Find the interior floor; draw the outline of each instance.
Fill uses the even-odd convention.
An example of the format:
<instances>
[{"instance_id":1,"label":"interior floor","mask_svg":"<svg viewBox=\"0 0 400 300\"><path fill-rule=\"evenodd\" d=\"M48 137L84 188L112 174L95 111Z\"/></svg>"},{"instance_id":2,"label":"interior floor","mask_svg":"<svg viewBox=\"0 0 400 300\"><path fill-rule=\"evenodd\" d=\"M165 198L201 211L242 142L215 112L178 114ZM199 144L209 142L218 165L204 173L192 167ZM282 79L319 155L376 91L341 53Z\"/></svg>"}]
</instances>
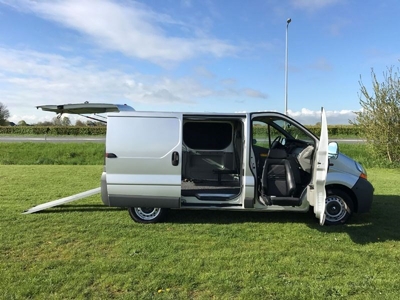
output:
<instances>
[{"instance_id":1,"label":"interior floor","mask_svg":"<svg viewBox=\"0 0 400 300\"><path fill-rule=\"evenodd\" d=\"M220 181L222 182L214 181L201 181L197 182L191 181L182 181L181 186L181 192L182 196L195 196L199 194L232 194L236 195L240 193L240 185L239 181Z\"/></svg>"}]
</instances>

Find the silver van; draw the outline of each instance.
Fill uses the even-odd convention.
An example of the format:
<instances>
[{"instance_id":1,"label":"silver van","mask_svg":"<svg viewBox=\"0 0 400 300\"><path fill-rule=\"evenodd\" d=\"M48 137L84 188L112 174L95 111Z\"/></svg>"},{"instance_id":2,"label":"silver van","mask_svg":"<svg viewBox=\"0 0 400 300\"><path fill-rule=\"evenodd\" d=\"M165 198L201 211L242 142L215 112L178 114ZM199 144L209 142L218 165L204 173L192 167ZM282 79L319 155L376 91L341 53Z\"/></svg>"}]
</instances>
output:
<instances>
[{"instance_id":1,"label":"silver van","mask_svg":"<svg viewBox=\"0 0 400 300\"><path fill-rule=\"evenodd\" d=\"M364 213L370 210L374 189L368 181L365 169L357 162L339 152L337 142L329 143L325 111L321 109L321 136L318 138L306 128L288 116L275 112L233 113L197 113L139 112L125 105L119 106L98 104L70 105L61 106L38 106L44 110L60 113L71 113L108 112L106 142L105 165L101 178L101 199L106 206L127 207L133 220L142 223L153 223L161 221L165 218L169 209L200 209L261 211L265 212L280 211L307 212L311 206L320 224L344 224L353 213ZM99 191L95 189L78 195L81 198Z\"/></svg>"}]
</instances>

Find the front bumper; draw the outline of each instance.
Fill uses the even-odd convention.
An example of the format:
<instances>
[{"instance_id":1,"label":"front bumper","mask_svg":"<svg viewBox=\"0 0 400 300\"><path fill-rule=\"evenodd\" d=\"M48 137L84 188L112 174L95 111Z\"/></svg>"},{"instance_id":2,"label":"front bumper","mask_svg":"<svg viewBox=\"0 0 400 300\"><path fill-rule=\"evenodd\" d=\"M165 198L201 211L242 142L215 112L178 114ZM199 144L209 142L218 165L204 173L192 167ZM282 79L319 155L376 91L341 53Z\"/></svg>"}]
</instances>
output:
<instances>
[{"instance_id":1,"label":"front bumper","mask_svg":"<svg viewBox=\"0 0 400 300\"><path fill-rule=\"evenodd\" d=\"M353 187L352 190L356 197L358 205L357 206L357 213L362 213L369 212L372 204L373 196L374 189L372 185L368 180L361 178L360 177Z\"/></svg>"}]
</instances>

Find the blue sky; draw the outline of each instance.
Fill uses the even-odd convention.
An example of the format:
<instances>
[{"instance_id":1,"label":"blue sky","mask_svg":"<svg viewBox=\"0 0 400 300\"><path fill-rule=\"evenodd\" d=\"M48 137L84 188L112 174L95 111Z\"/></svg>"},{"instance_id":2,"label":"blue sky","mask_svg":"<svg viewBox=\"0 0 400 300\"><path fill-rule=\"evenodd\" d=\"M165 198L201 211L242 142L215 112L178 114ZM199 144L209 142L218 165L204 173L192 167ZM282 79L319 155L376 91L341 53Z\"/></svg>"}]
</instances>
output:
<instances>
[{"instance_id":1,"label":"blue sky","mask_svg":"<svg viewBox=\"0 0 400 300\"><path fill-rule=\"evenodd\" d=\"M320 106L326 107L329 124L346 124L360 108L358 95L360 75L368 88L371 84L370 72L373 67L380 80L387 66L398 66L400 57L399 18L400 4L397 0L365 1L343 0L255 0L244 1L232 0L150 0L146 1L82 0L61 1L55 0L0 0L0 101L10 109L11 121L17 122L22 119L29 123L51 119L54 115L36 110L35 105L88 102L127 103L137 110L235 112L272 110L284 112L285 78L285 42L286 20L292 18L289 28L289 65L288 104L289 115L307 124L318 123Z\"/></svg>"}]
</instances>

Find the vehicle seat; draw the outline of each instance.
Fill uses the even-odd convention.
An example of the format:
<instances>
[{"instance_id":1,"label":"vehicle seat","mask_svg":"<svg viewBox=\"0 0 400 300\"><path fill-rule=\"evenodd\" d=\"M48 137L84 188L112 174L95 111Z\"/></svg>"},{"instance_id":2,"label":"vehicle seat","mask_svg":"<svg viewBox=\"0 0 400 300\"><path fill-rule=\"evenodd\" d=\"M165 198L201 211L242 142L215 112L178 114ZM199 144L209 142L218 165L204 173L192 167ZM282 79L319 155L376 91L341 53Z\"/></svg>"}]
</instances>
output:
<instances>
[{"instance_id":1,"label":"vehicle seat","mask_svg":"<svg viewBox=\"0 0 400 300\"><path fill-rule=\"evenodd\" d=\"M262 190L262 194L269 197L271 196L278 197L292 197L296 189L296 185L294 176L288 157L287 153L285 149L270 149L268 157L265 162L261 182Z\"/></svg>"},{"instance_id":2,"label":"vehicle seat","mask_svg":"<svg viewBox=\"0 0 400 300\"><path fill-rule=\"evenodd\" d=\"M312 163L311 163L314 150L314 147L311 145L309 145L298 154L297 159L302 169L303 170L308 173L310 173Z\"/></svg>"}]
</instances>

